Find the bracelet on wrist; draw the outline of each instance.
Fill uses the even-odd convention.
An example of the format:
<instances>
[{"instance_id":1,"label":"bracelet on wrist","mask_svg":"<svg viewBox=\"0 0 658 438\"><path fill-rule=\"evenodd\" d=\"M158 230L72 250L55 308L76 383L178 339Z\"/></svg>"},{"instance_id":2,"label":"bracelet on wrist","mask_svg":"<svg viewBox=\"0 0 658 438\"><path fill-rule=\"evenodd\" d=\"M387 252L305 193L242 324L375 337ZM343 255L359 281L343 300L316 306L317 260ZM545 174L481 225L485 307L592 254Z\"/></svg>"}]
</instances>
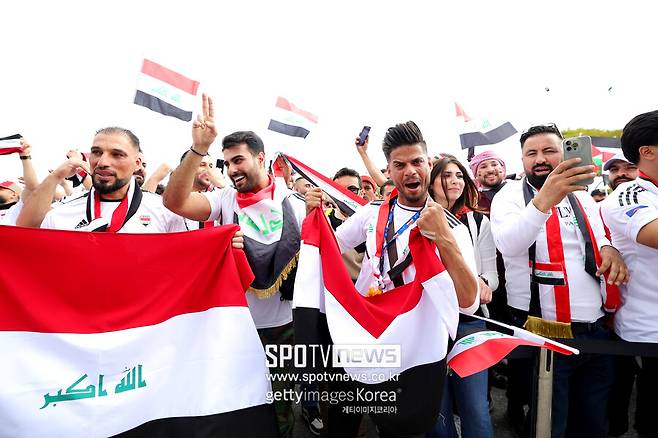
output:
<instances>
[{"instance_id":1,"label":"bracelet on wrist","mask_svg":"<svg viewBox=\"0 0 658 438\"><path fill-rule=\"evenodd\" d=\"M202 157L210 155L206 152L205 154L202 154L197 151L192 147L194 146L191 146L190 148L190 152L191 151L197 155Z\"/></svg>"},{"instance_id":2,"label":"bracelet on wrist","mask_svg":"<svg viewBox=\"0 0 658 438\"><path fill-rule=\"evenodd\" d=\"M19 156L20 160L31 160L31 155L26 155L24 156Z\"/></svg>"}]
</instances>

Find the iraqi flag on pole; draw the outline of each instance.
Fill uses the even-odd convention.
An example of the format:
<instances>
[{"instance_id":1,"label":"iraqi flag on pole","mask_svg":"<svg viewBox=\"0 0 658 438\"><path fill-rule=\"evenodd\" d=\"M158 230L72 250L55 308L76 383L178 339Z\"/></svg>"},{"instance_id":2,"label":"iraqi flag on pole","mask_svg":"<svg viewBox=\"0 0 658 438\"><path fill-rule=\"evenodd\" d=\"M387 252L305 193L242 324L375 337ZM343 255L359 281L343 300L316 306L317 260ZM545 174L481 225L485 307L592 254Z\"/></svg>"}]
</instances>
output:
<instances>
[{"instance_id":1,"label":"iraqi flag on pole","mask_svg":"<svg viewBox=\"0 0 658 438\"><path fill-rule=\"evenodd\" d=\"M456 116L458 117L461 126L459 127L461 148L464 149L473 148L477 146L492 145L500 142L514 135L517 131L510 122L506 122L499 124L493 124L487 119L478 120L468 115L459 104L455 102Z\"/></svg>"},{"instance_id":2,"label":"iraqi flag on pole","mask_svg":"<svg viewBox=\"0 0 658 438\"><path fill-rule=\"evenodd\" d=\"M184 121L191 121L193 109L196 104L196 98L199 82L186 77L148 59L144 59L141 71L138 77L137 88L134 103L140 105L167 116L174 117Z\"/></svg>"},{"instance_id":3,"label":"iraqi flag on pole","mask_svg":"<svg viewBox=\"0 0 658 438\"><path fill-rule=\"evenodd\" d=\"M290 155L279 153L279 154L295 173L304 178L316 187L319 187L332 198L343 212L350 216L360 207L367 204L366 200L343 187L324 175L298 160ZM274 164L279 167L276 159ZM275 175L277 171L275 168Z\"/></svg>"},{"instance_id":4,"label":"iraqi flag on pole","mask_svg":"<svg viewBox=\"0 0 658 438\"><path fill-rule=\"evenodd\" d=\"M331 340L333 350L332 365L347 374L355 386L355 391L389 395L385 405L393 410L386 412L368 411L380 430L399 435L424 433L433 427L437 418L445 373L445 359L449 337L455 335L458 322L458 305L453 283L436 253L436 248L431 241L421 236L417 228L411 231L409 246L416 268L416 277L413 282L373 297L365 297L356 290L343 263L336 239L321 209L316 209L305 219L302 230L302 244L295 286L293 309L296 343L308 345L328 345Z\"/></svg>"},{"instance_id":5,"label":"iraqi flag on pole","mask_svg":"<svg viewBox=\"0 0 658 438\"><path fill-rule=\"evenodd\" d=\"M230 247L236 226L219 227L184 233L134 235L0 227L0 295L0 344L4 350L0 366L0 375L5 376L0 393L0 435L11 437L40 437L177 436L195 437L218 436L278 436L273 406L266 403L266 393L270 390L264 352L246 303L245 292L253 277L242 252ZM78 259L74 272L61 249L86 256ZM49 263L31 263L36 253Z\"/></svg>"},{"instance_id":6,"label":"iraqi flag on pole","mask_svg":"<svg viewBox=\"0 0 658 438\"><path fill-rule=\"evenodd\" d=\"M21 144L21 140L22 136L20 134L16 134L6 137L0 138L0 155L6 155L18 152L22 152L23 148Z\"/></svg>"},{"instance_id":7,"label":"iraqi flag on pole","mask_svg":"<svg viewBox=\"0 0 658 438\"><path fill-rule=\"evenodd\" d=\"M564 355L579 354L579 350L530 332L524 329L501 323L497 321L473 315L468 315L488 322L496 326L497 330L488 330L478 331L467 335L456 341L447 358L449 367L453 369L459 376L463 378L484 370L496 364L506 357L512 350L521 345L545 348Z\"/></svg>"},{"instance_id":8,"label":"iraqi flag on pole","mask_svg":"<svg viewBox=\"0 0 658 438\"><path fill-rule=\"evenodd\" d=\"M286 135L296 137L306 138L312 128L318 121L318 117L315 115L296 106L286 99L282 97L278 97L275 106L274 114L269 123L268 129Z\"/></svg>"}]
</instances>

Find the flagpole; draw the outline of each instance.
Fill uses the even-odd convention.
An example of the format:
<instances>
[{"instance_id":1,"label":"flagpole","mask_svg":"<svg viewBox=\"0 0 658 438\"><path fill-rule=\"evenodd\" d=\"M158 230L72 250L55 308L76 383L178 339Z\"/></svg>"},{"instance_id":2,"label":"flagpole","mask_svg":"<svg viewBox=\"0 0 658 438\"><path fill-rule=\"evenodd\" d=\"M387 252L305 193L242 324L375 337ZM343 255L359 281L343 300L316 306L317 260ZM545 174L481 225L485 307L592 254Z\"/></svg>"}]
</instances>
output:
<instances>
[{"instance_id":1,"label":"flagpole","mask_svg":"<svg viewBox=\"0 0 658 438\"><path fill-rule=\"evenodd\" d=\"M534 411L535 437L540 438L547 438L551 437L552 403L553 381L553 364L552 351L545 349L540 349L538 358L537 387L536 407Z\"/></svg>"}]
</instances>

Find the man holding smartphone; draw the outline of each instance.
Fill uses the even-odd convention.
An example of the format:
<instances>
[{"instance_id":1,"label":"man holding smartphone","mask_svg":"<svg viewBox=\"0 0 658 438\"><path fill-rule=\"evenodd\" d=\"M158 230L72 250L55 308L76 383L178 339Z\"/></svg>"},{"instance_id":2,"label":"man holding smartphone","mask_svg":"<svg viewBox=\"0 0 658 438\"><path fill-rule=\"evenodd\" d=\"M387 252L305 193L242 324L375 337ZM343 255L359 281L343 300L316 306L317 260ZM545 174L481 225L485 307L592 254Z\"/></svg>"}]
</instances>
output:
<instances>
[{"instance_id":1,"label":"man holding smartphone","mask_svg":"<svg viewBox=\"0 0 658 438\"><path fill-rule=\"evenodd\" d=\"M578 166L579 158L563 161L562 136L555 124L532 127L521 135L522 160L526 177L520 181L509 181L493 199L491 210L491 226L496 246L503 256L506 273L508 301L514 324L551 337L604 340L610 338L610 334L603 324L604 309L613 310L618 303L618 292L614 287L628 281L628 271L619 253L606 238L596 204L587 193L582 182L594 176L593 166ZM613 372L611 357L600 355L561 356L556 357L553 378L552 437L577 436L604 437L606 432L606 405ZM523 404L531 404L532 366L525 359L510 360L509 406L517 408ZM523 411L507 413L516 428L523 423Z\"/></svg>"}]
</instances>

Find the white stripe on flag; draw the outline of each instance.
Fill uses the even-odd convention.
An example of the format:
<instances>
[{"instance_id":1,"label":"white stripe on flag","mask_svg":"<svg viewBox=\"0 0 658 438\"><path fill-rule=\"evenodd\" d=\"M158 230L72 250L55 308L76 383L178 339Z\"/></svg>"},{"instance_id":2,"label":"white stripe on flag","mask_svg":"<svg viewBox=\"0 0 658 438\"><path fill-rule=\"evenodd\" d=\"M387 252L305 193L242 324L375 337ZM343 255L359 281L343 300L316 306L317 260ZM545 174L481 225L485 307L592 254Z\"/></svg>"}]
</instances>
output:
<instances>
[{"instance_id":1,"label":"white stripe on flag","mask_svg":"<svg viewBox=\"0 0 658 438\"><path fill-rule=\"evenodd\" d=\"M155 97L180 109L186 111L193 111L196 107L197 97L169 84L149 75L142 73L140 73L138 77L137 88L145 93Z\"/></svg>"},{"instance_id":2,"label":"white stripe on flag","mask_svg":"<svg viewBox=\"0 0 658 438\"><path fill-rule=\"evenodd\" d=\"M289 125L298 126L310 131L317 125L306 118L300 115L290 111L278 107L274 107L271 118L278 121Z\"/></svg>"},{"instance_id":3,"label":"white stripe on flag","mask_svg":"<svg viewBox=\"0 0 658 438\"><path fill-rule=\"evenodd\" d=\"M202 312L180 315L156 325L99 334L68 334L21 332L0 332L0 343L6 351L12 351L12 360L0 360L0 375L12 377L4 380L0 396L0 436L75 437L106 437L126 431L146 422L161 418L198 416L229 412L266 403L266 392L270 390L264 353L248 309L244 307L218 307ZM134 389L119 391L122 380L131 375L133 367L142 373ZM91 396L66 401L66 395L72 389L90 390ZM85 378L71 389L72 384L86 374ZM102 388L106 395L100 395L102 374ZM51 402L44 407L47 396Z\"/></svg>"}]
</instances>

